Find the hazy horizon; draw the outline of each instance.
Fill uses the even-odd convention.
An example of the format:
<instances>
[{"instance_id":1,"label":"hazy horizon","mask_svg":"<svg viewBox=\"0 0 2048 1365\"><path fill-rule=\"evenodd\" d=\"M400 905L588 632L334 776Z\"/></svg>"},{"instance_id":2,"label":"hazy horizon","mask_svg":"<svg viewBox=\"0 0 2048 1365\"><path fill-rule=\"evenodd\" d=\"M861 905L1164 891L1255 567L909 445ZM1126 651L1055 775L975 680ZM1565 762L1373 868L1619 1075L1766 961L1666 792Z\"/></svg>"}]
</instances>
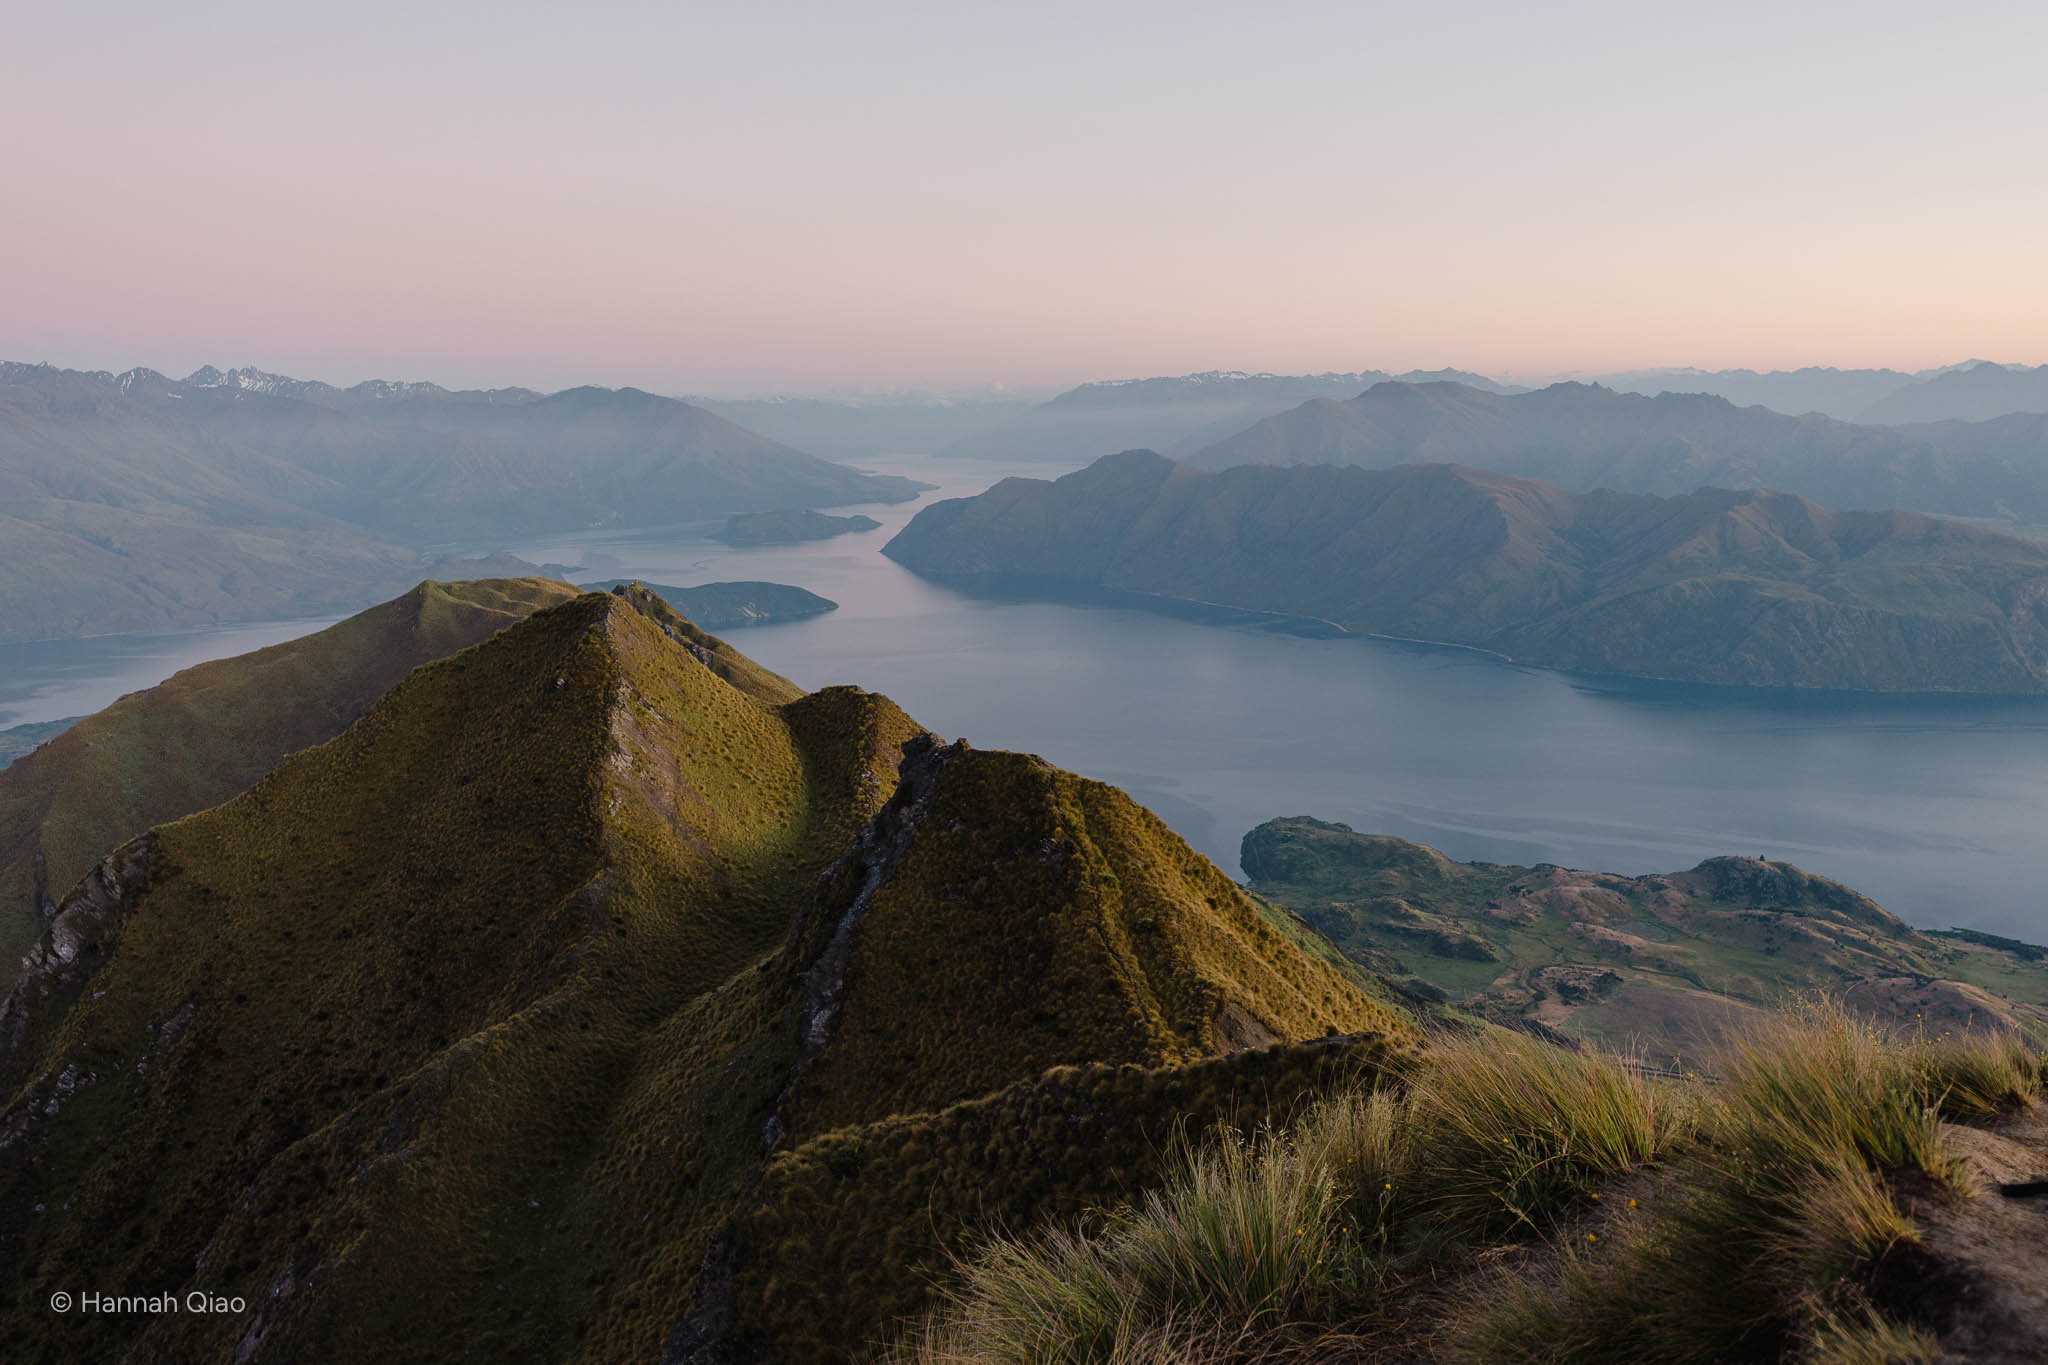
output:
<instances>
[{"instance_id":1,"label":"hazy horizon","mask_svg":"<svg viewBox=\"0 0 2048 1365\"><path fill-rule=\"evenodd\" d=\"M1669 16L1623 5L1404 7L969 7L623 6L569 13L457 3L426 14L382 4L334 15L249 4L147 7L125 2L25 12L11 27L19 59L0 98L10 128L10 193L0 211L0 353L79 367L245 365L341 381L368 376L553 389L590 382L700 395L1063 387L1083 380L1231 368L1282 373L1455 366L1513 379L1655 367L1934 367L1972 356L2048 358L2048 189L2033 172L2048 99L2032 68L2048 15L2006 8L1749 7Z\"/></svg>"},{"instance_id":2,"label":"hazy horizon","mask_svg":"<svg viewBox=\"0 0 2048 1365\"><path fill-rule=\"evenodd\" d=\"M120 374L140 367L180 382L210 366L227 374L245 368L300 381L323 382L342 389L369 382L434 383L446 388L505 389L526 388L547 394L577 387L636 388L688 401L727 402L773 401L862 402L1041 402L1077 387L1218 375L1237 375L1254 378L1292 378L1369 373L1366 368L1325 366L1287 374L1216 366L1173 374L1096 375L1061 384L1007 385L999 379L944 388L875 384L851 384L810 389L763 387L710 392L584 379L563 385L487 378L458 384L433 374L377 372L339 376L309 372L289 373L255 361L228 365L208 360L190 366L112 363L85 357L75 361L0 354L0 363L44 364L85 373ZM1899 366L1850 367L1820 364L1774 371L1754 366L1733 365L1712 371L1700 366L1647 364L1604 371L1578 371L1542 374L1484 373L1465 366L1422 367L1395 365L1376 368L1394 376L1457 369L1502 383L1535 388L1566 382L1594 383L1625 374L1737 373L1747 370L1762 374L1808 368L1820 370L1883 369L1926 375L1983 364L2035 368L2033 361L1972 357L1915 371Z\"/></svg>"}]
</instances>

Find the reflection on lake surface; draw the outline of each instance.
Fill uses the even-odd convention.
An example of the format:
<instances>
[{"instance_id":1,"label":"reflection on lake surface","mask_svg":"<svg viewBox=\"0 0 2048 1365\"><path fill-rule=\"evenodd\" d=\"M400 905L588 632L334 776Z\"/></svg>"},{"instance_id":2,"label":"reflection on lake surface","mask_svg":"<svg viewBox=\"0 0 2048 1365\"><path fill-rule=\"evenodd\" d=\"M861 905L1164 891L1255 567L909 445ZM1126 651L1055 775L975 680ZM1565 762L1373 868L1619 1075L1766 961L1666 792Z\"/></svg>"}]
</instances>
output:
<instances>
[{"instance_id":1,"label":"reflection on lake surface","mask_svg":"<svg viewBox=\"0 0 2048 1365\"><path fill-rule=\"evenodd\" d=\"M683 586L724 579L762 579L800 585L842 604L825 617L731 632L737 647L808 688L846 681L889 694L926 725L985 747L1021 748L1128 789L1204 852L1234 872L1243 832L1273 815L1306 814L1425 841L1461 858L1557 863L1629 873L1677 870L1715 853L1767 854L1843 880L1920 925L1960 924L2048 941L2048 842L2038 834L2048 802L2048 702L1770 693L1566 677L1462 651L1357 639L1317 639L1110 606L980 599L919 579L879 555L889 536L932 498L973 492L1012 470L986 464L904 460L873 465L944 485L916 504L858 509L884 522L881 530L796 546L735 549L708 539L715 526L566 536L510 548L529 560L584 564L589 579L618 575ZM129 659L118 682L97 677L91 663L36 684L25 714L15 676L27 647L0 648L0 725L94 709L150 671ZM240 637L255 627L203 636L225 654L272 641Z\"/></svg>"}]
</instances>

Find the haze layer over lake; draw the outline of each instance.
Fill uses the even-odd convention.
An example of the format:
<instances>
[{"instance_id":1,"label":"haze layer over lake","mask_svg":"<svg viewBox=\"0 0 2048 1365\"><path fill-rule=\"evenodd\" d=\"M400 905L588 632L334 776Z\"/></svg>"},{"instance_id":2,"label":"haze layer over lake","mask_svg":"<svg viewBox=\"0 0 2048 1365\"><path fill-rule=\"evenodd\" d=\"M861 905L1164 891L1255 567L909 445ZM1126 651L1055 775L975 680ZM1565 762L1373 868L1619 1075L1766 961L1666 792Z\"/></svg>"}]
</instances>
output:
<instances>
[{"instance_id":1,"label":"haze layer over lake","mask_svg":"<svg viewBox=\"0 0 2048 1365\"><path fill-rule=\"evenodd\" d=\"M680 586L740 578L791 583L837 600L840 610L814 619L730 632L736 647L808 688L845 681L888 694L924 723L984 747L1020 748L1128 789L1203 852L1235 872L1241 835L1270 817L1302 813L1425 842L1461 858L1562 864L1630 874L1676 870L1722 852L1781 858L1848 883L1920 926L1962 925L2048 941L2048 842L2039 838L2039 811L2048 807L2048 701L1750 692L1575 677L1515 666L1468 652L1357 639L1306 639L1252 624L1220 625L1116 607L979 600L920 579L879 554L889 537L931 499L975 493L1010 472L1049 478L1056 469L904 459L873 466L943 485L913 505L859 507L883 528L803 545L734 549L710 539L717 525L567 537L507 548L532 561L588 565L583 581L629 576ZM314 625L0 648L0 725L81 713L153 681L146 658L186 665L313 629Z\"/></svg>"}]
</instances>

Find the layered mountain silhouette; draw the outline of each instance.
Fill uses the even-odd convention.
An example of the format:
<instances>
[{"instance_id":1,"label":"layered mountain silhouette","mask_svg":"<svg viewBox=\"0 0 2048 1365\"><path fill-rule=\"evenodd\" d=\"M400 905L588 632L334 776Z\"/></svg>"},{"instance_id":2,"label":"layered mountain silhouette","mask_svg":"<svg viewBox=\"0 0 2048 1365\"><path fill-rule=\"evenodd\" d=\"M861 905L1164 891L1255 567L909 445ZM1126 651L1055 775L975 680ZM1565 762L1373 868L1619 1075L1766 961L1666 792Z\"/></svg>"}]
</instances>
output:
<instances>
[{"instance_id":1,"label":"layered mountain silhouette","mask_svg":"<svg viewBox=\"0 0 2048 1365\"><path fill-rule=\"evenodd\" d=\"M336 737L295 754L227 804L153 828L113 850L65 894L0 1015L0 1279L7 1303L0 1345L9 1361L138 1360L847 1360L929 1303L933 1275L998 1225L1020 1231L1144 1189L1183 1132L1281 1118L1339 1077L1370 1076L1413 1031L1287 913L1254 900L1121 793L1026 756L942 743L884 698L846 686L804 695L636 587L563 600L407 677ZM50 1294L87 1283L238 1297L242 1312L53 1316Z\"/></svg>"},{"instance_id":2,"label":"layered mountain silhouette","mask_svg":"<svg viewBox=\"0 0 2048 1365\"><path fill-rule=\"evenodd\" d=\"M971 587L1111 590L1322 619L1353 631L1477 647L1534 664L1592 672L1729 684L1895 691L2039 692L2048 688L2048 545L1910 512L1837 513L1787 493L1704 489L1672 499L1610 492L1574 494L1541 482L1450 465L1238 467L1214 474L1140 450L1106 458L1054 482L1009 478L979 496L926 507L884 550L918 573Z\"/></svg>"},{"instance_id":3,"label":"layered mountain silhouette","mask_svg":"<svg viewBox=\"0 0 2048 1365\"><path fill-rule=\"evenodd\" d=\"M1846 421L1858 421L1873 405L1933 374L1913 374L1891 369L1845 369L1811 366L1790 370L1758 371L1751 369L1705 370L1693 367L1671 367L1614 372L1597 376L1590 381L1620 392L1653 396L1665 393L1708 394L1725 398L1740 407L1759 406L1790 416L1818 413Z\"/></svg>"},{"instance_id":4,"label":"layered mountain silhouette","mask_svg":"<svg viewBox=\"0 0 2048 1365\"><path fill-rule=\"evenodd\" d=\"M1742 408L1713 395L1666 393L1653 397L1571 382L1520 394L1494 394L1456 383L1385 383L1348 400L1314 399L1192 454L1191 462L1214 470L1241 464L1334 464L1384 468L1422 461L1455 462L1548 481L1578 492L1601 488L1672 496L1703 486L1780 489L1845 509L1904 507L1951 515L2048 522L2048 450L2016 441L2012 425L1955 423L1937 429L1860 426L1815 415L1790 417L1758 407Z\"/></svg>"},{"instance_id":5,"label":"layered mountain silhouette","mask_svg":"<svg viewBox=\"0 0 2048 1365\"><path fill-rule=\"evenodd\" d=\"M921 485L894 476L872 476L800 453L688 404L635 390L575 389L544 397L516 390L457 394L428 385L369 385L343 391L254 372L202 372L183 382L139 370L117 376L5 363L0 371L0 639L32 639L313 615L363 605L377 588L395 592L430 567L419 547L474 540L491 546L534 534L631 524L650 525L788 508L910 499Z\"/></svg>"},{"instance_id":6,"label":"layered mountain silhouette","mask_svg":"<svg viewBox=\"0 0 2048 1365\"><path fill-rule=\"evenodd\" d=\"M1080 462L1123 449L1147 447L1178 455L1201 449L1267 416L1316 398L1347 398L1395 376L1369 371L1296 376L1220 372L1084 384L1028 409L992 429L957 440L947 453L967 457ZM1461 371L1442 370L1401 375L1408 382L1459 382L1486 391L1505 391L1491 379Z\"/></svg>"},{"instance_id":7,"label":"layered mountain silhouette","mask_svg":"<svg viewBox=\"0 0 2048 1365\"><path fill-rule=\"evenodd\" d=\"M1958 421L1984 421L2015 413L2048 414L2048 365L2033 367L1999 365L1986 362L1947 370L1922 379L1875 402L1861 414L1858 420L1875 423L1916 423Z\"/></svg>"}]
</instances>

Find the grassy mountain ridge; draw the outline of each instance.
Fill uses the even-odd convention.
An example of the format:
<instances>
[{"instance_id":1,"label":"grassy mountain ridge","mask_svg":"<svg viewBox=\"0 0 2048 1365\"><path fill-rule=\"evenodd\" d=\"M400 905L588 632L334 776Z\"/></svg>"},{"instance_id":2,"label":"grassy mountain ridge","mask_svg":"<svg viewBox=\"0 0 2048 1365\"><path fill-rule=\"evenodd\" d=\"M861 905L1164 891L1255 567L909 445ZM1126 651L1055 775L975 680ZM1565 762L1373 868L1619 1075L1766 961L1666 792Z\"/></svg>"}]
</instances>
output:
<instances>
[{"instance_id":1,"label":"grassy mountain ridge","mask_svg":"<svg viewBox=\"0 0 2048 1365\"><path fill-rule=\"evenodd\" d=\"M9 1359L443 1360L481 1351L501 1360L639 1360L746 1346L745 1358L777 1360L808 1324L772 1314L733 1320L733 1235L774 1149L1038 1079L1045 1061L1195 1063L1254 1024L1272 1036L1408 1026L1274 930L1245 896L1121 795L1015 756L937 745L886 699L842 686L806 696L677 615L653 593L633 588L572 598L409 676L336 739L294 755L233 802L154 829L66 897L39 963L9 997L0 1047L0 1278L7 1286L0 1338ZM1062 993L904 992L896 933L979 925L947 941L964 977L1032 942L1032 913L1103 942L1149 918L1163 942L1121 949L1127 968L1061 1028ZM241 1316L53 1318L44 1305L58 1284L196 1286L249 1300ZM894 1045L898 1012L955 1045L897 1065L897 1083L863 1095L854 1071ZM1064 843L1075 879L1023 895L1002 874ZM957 901L964 833L991 884ZM1021 1037L1059 1040L1006 1052L1005 1017Z\"/></svg>"},{"instance_id":2,"label":"grassy mountain ridge","mask_svg":"<svg viewBox=\"0 0 2048 1365\"><path fill-rule=\"evenodd\" d=\"M926 507L884 550L914 571L969 586L1015 580L1179 598L1325 620L1355 631L1478 647L1541 666L1715 683L1899 691L2039 692L2048 686L2048 550L2036 543L1909 512L1839 513L1786 494L1705 489L1676 499L1614 493L1571 494L1544 483L1439 463L1380 470L1333 466L1239 467L1214 474L1133 450L1052 482L1009 478L978 496Z\"/></svg>"},{"instance_id":3,"label":"grassy mountain ridge","mask_svg":"<svg viewBox=\"0 0 2048 1365\"><path fill-rule=\"evenodd\" d=\"M239 657L200 664L77 723L0 772L0 951L11 983L15 964L67 890L113 846L147 829L227 800L254 783L290 752L333 738L417 665L467 647L542 606L572 597L575 589L549 580L523 579L421 584L409 593L314 634Z\"/></svg>"},{"instance_id":4,"label":"grassy mountain ridge","mask_svg":"<svg viewBox=\"0 0 2048 1365\"><path fill-rule=\"evenodd\" d=\"M1784 863L1720 856L1680 873L1630 877L1549 866L1529 867L1457 862L1423 845L1301 817L1269 821L1244 836L1243 864L1255 889L1296 911L1353 958L1390 977L1414 975L1470 1011L1523 1018L1620 1048L1637 1041L1691 1046L1737 1019L1817 991L1834 992L1862 1013L1905 1027L2038 1029L2048 1025L2048 974L2039 949L1973 936L1918 932L1854 890Z\"/></svg>"}]
</instances>

